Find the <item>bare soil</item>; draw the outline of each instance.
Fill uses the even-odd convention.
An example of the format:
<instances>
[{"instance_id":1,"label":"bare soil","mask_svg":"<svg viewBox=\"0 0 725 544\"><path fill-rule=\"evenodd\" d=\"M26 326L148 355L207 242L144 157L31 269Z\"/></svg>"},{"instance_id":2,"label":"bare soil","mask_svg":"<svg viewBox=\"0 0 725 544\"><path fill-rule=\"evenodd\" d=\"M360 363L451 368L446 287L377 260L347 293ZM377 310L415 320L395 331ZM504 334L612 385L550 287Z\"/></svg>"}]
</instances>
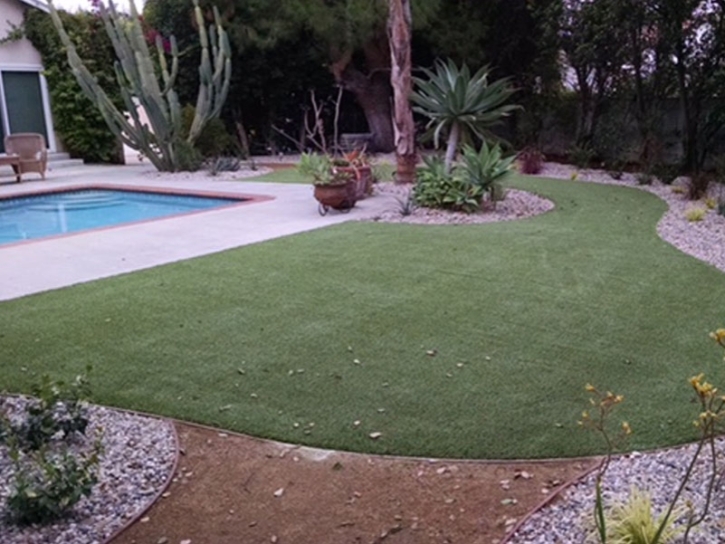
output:
<instances>
[{"instance_id":1,"label":"bare soil","mask_svg":"<svg viewBox=\"0 0 725 544\"><path fill-rule=\"evenodd\" d=\"M275 543L354 544L410 544L445 543L490 544L500 542L514 524L548 497L557 487L578 477L594 465L595 460L569 460L538 462L437 461L393 458L317 450L265 441L184 424L177 424L182 454L174 480L167 492L142 518L113 540L113 544L249 544Z\"/></svg>"}]
</instances>

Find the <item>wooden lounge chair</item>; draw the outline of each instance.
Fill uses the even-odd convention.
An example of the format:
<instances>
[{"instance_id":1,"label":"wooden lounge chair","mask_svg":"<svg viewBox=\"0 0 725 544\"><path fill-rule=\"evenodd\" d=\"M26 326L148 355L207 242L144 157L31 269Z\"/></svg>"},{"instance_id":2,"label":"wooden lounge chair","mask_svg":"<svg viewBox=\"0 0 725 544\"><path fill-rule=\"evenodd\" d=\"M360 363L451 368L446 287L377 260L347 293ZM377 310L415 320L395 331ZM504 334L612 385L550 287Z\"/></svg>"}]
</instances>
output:
<instances>
[{"instance_id":1,"label":"wooden lounge chair","mask_svg":"<svg viewBox=\"0 0 725 544\"><path fill-rule=\"evenodd\" d=\"M17 133L6 136L4 140L5 150L9 158L14 160L10 163L15 171L17 176L17 181L21 181L23 173L30 172L35 172L40 174L44 180L47 166L47 150L44 135L35 133Z\"/></svg>"}]
</instances>

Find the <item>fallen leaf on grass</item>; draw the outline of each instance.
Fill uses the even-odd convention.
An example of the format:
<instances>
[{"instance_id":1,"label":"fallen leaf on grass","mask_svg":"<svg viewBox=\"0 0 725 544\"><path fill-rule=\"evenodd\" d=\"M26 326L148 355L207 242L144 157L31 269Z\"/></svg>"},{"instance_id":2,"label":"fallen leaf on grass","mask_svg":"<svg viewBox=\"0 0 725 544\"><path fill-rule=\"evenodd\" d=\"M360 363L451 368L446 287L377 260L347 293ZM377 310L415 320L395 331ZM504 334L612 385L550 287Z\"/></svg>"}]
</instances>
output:
<instances>
[{"instance_id":1,"label":"fallen leaf on grass","mask_svg":"<svg viewBox=\"0 0 725 544\"><path fill-rule=\"evenodd\" d=\"M373 432L369 434L369 436L370 438L376 440L374 439L379 439L382 435L382 433L380 432Z\"/></svg>"}]
</instances>

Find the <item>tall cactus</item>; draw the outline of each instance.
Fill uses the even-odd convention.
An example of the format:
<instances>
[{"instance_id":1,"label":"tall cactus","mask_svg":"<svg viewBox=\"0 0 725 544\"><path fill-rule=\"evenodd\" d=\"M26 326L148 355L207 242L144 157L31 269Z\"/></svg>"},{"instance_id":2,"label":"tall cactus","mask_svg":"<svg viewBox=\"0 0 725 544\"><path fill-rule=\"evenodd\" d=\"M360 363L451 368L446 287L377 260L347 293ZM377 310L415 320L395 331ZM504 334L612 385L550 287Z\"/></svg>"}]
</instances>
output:
<instances>
[{"instance_id":1,"label":"tall cactus","mask_svg":"<svg viewBox=\"0 0 725 544\"><path fill-rule=\"evenodd\" d=\"M203 15L197 0L193 0L201 48L201 59L199 69L199 88L195 114L189 133L183 141L181 108L174 85L178 71L178 49L175 37L170 37L171 63L170 67L161 37L156 36L157 68L147 43L134 2L130 0L130 17L119 15L113 2L109 0L107 8L102 2L100 12L117 57L115 72L125 106L125 112L120 111L114 105L80 58L51 0L49 4L52 20L66 49L70 66L83 91L97 106L110 129L128 146L144 153L159 171L179 171L181 162L180 154L189 150L209 120L218 116L228 93L231 74L230 46L227 35L221 24L218 10L214 7L214 23L206 31ZM150 126L143 123L139 115L139 105L146 113Z\"/></svg>"}]
</instances>

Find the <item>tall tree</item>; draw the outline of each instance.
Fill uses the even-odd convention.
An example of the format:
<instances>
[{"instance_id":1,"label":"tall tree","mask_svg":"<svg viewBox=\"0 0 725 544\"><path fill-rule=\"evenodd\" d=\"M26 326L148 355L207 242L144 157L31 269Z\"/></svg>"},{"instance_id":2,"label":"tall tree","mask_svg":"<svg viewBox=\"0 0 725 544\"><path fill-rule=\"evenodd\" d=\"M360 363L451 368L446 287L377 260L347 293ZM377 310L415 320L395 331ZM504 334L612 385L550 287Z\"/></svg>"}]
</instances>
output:
<instances>
[{"instance_id":1,"label":"tall tree","mask_svg":"<svg viewBox=\"0 0 725 544\"><path fill-rule=\"evenodd\" d=\"M415 179L416 156L415 141L415 127L410 100L412 89L411 43L412 35L412 18L410 0L390 0L388 28L391 53L391 82L394 92L394 116L395 146L397 167L396 172L396 183L413 183Z\"/></svg>"}]
</instances>

